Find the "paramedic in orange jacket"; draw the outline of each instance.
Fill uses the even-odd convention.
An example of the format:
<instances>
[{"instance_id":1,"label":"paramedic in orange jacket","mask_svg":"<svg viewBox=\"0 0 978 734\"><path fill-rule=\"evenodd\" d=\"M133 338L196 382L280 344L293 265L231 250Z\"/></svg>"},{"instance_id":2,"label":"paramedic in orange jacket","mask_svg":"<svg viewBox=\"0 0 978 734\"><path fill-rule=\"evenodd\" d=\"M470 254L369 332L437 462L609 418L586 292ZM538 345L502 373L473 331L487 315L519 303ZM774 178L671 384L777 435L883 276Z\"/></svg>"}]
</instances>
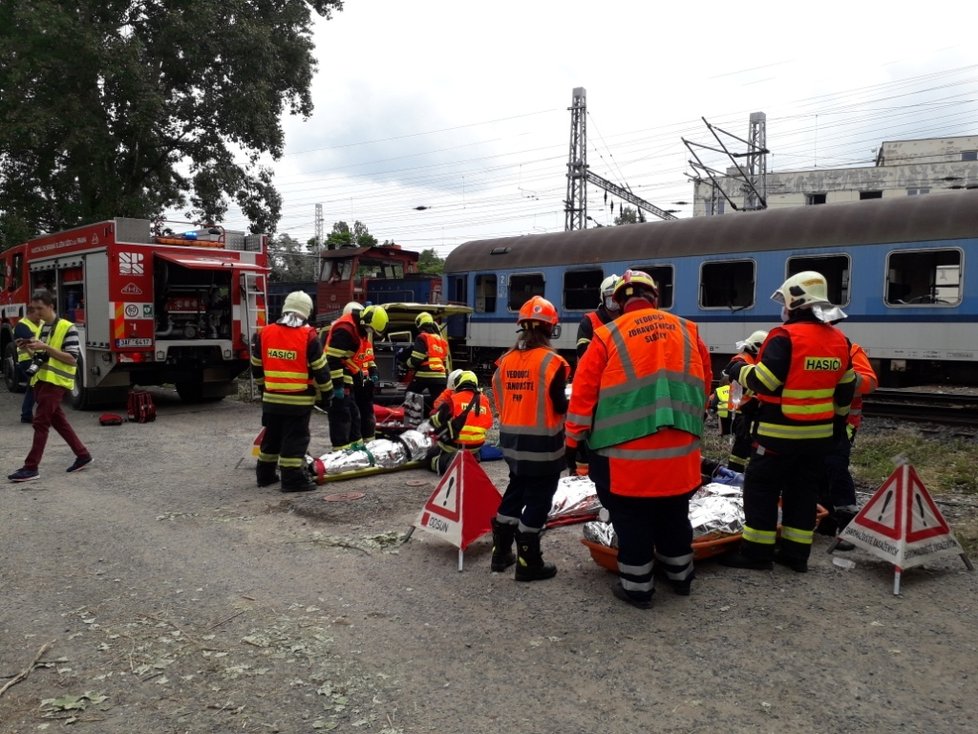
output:
<instances>
[{"instance_id":1,"label":"paramedic in orange jacket","mask_svg":"<svg viewBox=\"0 0 978 734\"><path fill-rule=\"evenodd\" d=\"M467 450L478 460L480 450L485 442L487 434L493 423L493 413L488 398L480 391L475 373L468 371L461 371L456 378L454 391L447 401L443 402L430 420L437 437L437 443L430 461L430 468L438 474L443 475L459 450Z\"/></svg>"},{"instance_id":2,"label":"paramedic in orange jacket","mask_svg":"<svg viewBox=\"0 0 978 734\"><path fill-rule=\"evenodd\" d=\"M847 338L832 323L846 316L829 302L826 278L815 271L805 271L789 277L771 298L782 305L783 325L771 330L754 365L744 364L734 371L740 384L754 392L760 404L753 432L755 447L745 474L744 495L745 523L740 551L721 560L724 565L755 570L771 570L773 560L798 572L807 571L815 525L818 490L825 473L825 458L839 435L844 435L847 417L855 386ZM779 499L781 503L780 547L776 551Z\"/></svg>"},{"instance_id":3,"label":"paramedic in orange jacket","mask_svg":"<svg viewBox=\"0 0 978 734\"><path fill-rule=\"evenodd\" d=\"M623 314L597 330L576 371L566 425L568 467L574 466L577 443L587 438L591 450L590 475L602 504L608 509L618 540L619 584L612 590L617 597L637 607L649 608L654 591L653 564L659 564L678 593L688 595L693 577L692 530L688 515L690 495L701 485L700 439L704 426L704 412L712 378L709 353L694 323L657 309L658 290L653 279L644 271L626 270L614 292Z\"/></svg>"},{"instance_id":4,"label":"paramedic in orange jacket","mask_svg":"<svg viewBox=\"0 0 978 734\"><path fill-rule=\"evenodd\" d=\"M565 389L570 366L550 345L550 338L558 334L558 314L552 303L540 296L533 296L520 309L517 322L520 330L516 345L499 359L493 378L493 396L500 423L500 446L509 468L509 482L493 523L493 544L491 571L502 571L516 562L515 580L530 581L549 579L556 574L556 566L543 561L540 546L540 534L546 521L564 464L564 415L567 409ZM511 548L515 536L518 554L514 560Z\"/></svg>"},{"instance_id":5,"label":"paramedic in orange jacket","mask_svg":"<svg viewBox=\"0 0 978 734\"><path fill-rule=\"evenodd\" d=\"M857 343L851 343L850 355L856 379L855 395L849 412L846 434L838 432L834 447L825 458L826 483L819 501L831 514L818 526L822 534L835 535L845 528L858 511L855 487L849 468L851 453L857 431L862 419L863 396L872 392L878 387L878 378L869 361L868 355ZM855 547L845 540L836 545L836 550L851 550Z\"/></svg>"}]
</instances>

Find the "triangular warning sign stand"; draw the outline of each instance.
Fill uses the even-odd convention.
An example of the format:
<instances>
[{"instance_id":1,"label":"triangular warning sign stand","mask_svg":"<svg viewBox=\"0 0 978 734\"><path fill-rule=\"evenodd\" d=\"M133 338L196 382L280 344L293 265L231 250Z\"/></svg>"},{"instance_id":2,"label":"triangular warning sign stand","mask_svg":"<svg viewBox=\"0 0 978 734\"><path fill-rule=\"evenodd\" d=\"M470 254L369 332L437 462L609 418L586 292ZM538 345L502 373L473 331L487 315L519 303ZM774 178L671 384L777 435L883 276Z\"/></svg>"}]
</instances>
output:
<instances>
[{"instance_id":1,"label":"triangular warning sign stand","mask_svg":"<svg viewBox=\"0 0 978 734\"><path fill-rule=\"evenodd\" d=\"M457 453L432 494L426 502L414 524L418 528L434 534L459 548L459 558L458 571L462 570L464 550L474 541L491 530L491 520L496 515L501 499L500 493L476 460L468 451L462 450Z\"/></svg>"},{"instance_id":2,"label":"triangular warning sign stand","mask_svg":"<svg viewBox=\"0 0 978 734\"><path fill-rule=\"evenodd\" d=\"M839 541L846 540L895 565L894 594L900 594L900 578L903 570L922 564L933 558L954 555L960 556L969 570L973 570L973 566L914 469L909 463L904 463L896 469L850 523L829 549L830 554Z\"/></svg>"}]
</instances>

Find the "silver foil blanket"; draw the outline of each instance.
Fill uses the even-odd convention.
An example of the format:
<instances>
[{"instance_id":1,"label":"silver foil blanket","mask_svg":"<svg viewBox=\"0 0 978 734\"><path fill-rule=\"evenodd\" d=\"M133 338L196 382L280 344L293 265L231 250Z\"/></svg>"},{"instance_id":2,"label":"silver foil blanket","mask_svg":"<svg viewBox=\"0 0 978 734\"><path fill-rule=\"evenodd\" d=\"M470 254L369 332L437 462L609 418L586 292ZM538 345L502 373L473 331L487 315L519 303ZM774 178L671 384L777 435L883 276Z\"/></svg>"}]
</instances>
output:
<instances>
[{"instance_id":1,"label":"silver foil blanket","mask_svg":"<svg viewBox=\"0 0 978 734\"><path fill-rule=\"evenodd\" d=\"M576 476L569 476L560 478L547 521L549 525L567 524L575 522L582 522L596 518L601 507L593 483L588 477Z\"/></svg>"},{"instance_id":2,"label":"silver foil blanket","mask_svg":"<svg viewBox=\"0 0 978 734\"><path fill-rule=\"evenodd\" d=\"M717 483L712 483L700 488L690 501L689 516L693 531L694 539L714 533L734 535L743 532L744 516L741 488ZM590 541L610 547L617 547L617 540L612 526L609 522L593 521L585 524L583 530L584 537Z\"/></svg>"},{"instance_id":3,"label":"silver foil blanket","mask_svg":"<svg viewBox=\"0 0 978 734\"><path fill-rule=\"evenodd\" d=\"M429 436L414 430L406 430L395 440L375 439L366 443L363 448L352 448L329 452L319 457L326 475L333 475L373 468L391 469L415 461L422 460L433 443Z\"/></svg>"}]
</instances>

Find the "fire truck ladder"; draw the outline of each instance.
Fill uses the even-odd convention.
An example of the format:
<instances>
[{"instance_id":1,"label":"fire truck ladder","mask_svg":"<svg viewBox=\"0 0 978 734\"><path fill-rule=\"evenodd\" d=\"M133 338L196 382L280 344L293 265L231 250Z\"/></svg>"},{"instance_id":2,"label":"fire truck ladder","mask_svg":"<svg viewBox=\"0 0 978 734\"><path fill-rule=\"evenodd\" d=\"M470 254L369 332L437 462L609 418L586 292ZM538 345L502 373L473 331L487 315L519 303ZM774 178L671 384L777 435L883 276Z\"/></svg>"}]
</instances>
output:
<instances>
[{"instance_id":1,"label":"fire truck ladder","mask_svg":"<svg viewBox=\"0 0 978 734\"><path fill-rule=\"evenodd\" d=\"M241 322L242 336L250 352L253 337L258 331L257 319L259 310L258 299L263 293L258 287L258 274L249 272L241 273L240 280L241 300L243 312ZM250 394L253 400L257 395L256 387L250 367L248 370L250 390Z\"/></svg>"}]
</instances>

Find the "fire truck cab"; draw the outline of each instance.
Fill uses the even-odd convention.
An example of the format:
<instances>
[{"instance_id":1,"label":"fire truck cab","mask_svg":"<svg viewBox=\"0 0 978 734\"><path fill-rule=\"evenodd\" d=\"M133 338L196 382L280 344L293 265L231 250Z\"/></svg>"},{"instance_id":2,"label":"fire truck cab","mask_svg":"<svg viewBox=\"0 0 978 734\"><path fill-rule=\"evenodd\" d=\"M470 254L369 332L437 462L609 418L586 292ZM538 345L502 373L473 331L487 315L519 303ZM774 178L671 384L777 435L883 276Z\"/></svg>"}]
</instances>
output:
<instances>
[{"instance_id":1,"label":"fire truck cab","mask_svg":"<svg viewBox=\"0 0 978 734\"><path fill-rule=\"evenodd\" d=\"M214 226L199 227L127 218L118 218L36 238L0 253L0 344L4 381L11 390L24 389L17 382L13 327L24 314L33 290L46 287L55 296L57 314L77 324L82 347L72 399L75 407L86 408L101 404L124 402L131 386L173 384L186 402L222 398L233 390L234 379L249 366L251 337L265 322L265 283L268 270L267 236L228 231Z\"/></svg>"}]
</instances>

